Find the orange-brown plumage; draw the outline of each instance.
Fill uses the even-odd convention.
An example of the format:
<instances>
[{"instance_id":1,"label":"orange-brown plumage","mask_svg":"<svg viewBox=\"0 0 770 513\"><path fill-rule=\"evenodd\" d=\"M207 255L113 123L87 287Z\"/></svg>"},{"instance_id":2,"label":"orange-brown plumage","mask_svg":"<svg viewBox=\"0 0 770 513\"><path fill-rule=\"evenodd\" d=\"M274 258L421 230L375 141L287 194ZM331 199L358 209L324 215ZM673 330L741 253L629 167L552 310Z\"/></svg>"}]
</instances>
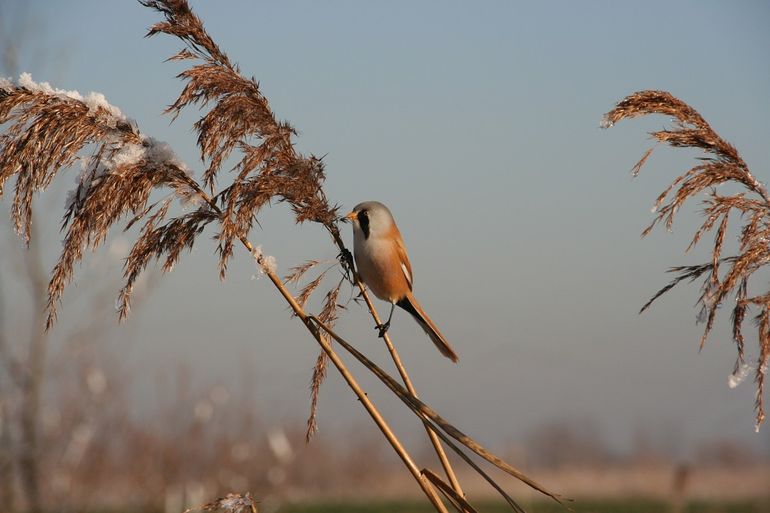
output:
<instances>
[{"instance_id":1,"label":"orange-brown plumage","mask_svg":"<svg viewBox=\"0 0 770 513\"><path fill-rule=\"evenodd\" d=\"M419 304L412 294L413 284L412 269L402 237L389 210L380 202L365 202L358 205L346 217L354 223L354 253L357 269L362 280L375 296L407 311L414 317L442 353L453 361L457 361L457 356L441 333ZM382 336L388 328L392 317L393 307L385 325L379 327Z\"/></svg>"}]
</instances>

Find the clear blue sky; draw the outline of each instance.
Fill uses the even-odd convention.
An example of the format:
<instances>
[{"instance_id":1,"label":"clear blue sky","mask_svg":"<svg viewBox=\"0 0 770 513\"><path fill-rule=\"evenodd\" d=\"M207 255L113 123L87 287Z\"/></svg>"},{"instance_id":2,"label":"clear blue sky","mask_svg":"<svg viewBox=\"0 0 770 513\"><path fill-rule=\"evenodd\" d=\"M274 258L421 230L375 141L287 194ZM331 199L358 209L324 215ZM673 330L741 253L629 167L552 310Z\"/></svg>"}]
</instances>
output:
<instances>
[{"instance_id":1,"label":"clear blue sky","mask_svg":"<svg viewBox=\"0 0 770 513\"><path fill-rule=\"evenodd\" d=\"M670 265L701 262L704 251L682 255L696 221L697 203L684 210L673 234L659 232L641 241L638 234L651 220L650 208L657 193L691 162L692 153L658 148L638 179L632 180L628 171L650 143L645 132L666 125L664 118L624 122L607 132L598 128L601 116L624 96L640 89L665 89L696 107L721 135L735 144L758 177L770 176L770 65L770 4L762 1L538 2L192 2L213 37L247 75L255 75L277 114L299 129L298 148L327 157L327 194L346 208L373 198L389 204L406 239L415 273L415 293L461 356L456 367L440 356L409 317L397 313L392 332L424 398L457 425L491 443L518 437L547 420L583 421L589 417L617 447L627 447L638 428L680 440L685 449L712 437L736 438L768 451L768 425L759 436L753 433L753 383L731 390L725 384L735 356L725 320L700 355L696 347L703 326L695 326L696 286L675 291L641 317L638 308L669 278L664 272ZM131 318L130 360L137 366L187 364L207 381L227 381L247 362L255 381L254 397L277 421L303 418L308 408L307 384L317 350L265 280L250 280L254 268L246 254L236 259L226 283L218 283L212 243L204 238ZM180 47L175 39L141 37L158 16L132 1L30 0L27 14L33 37L22 38L21 69L63 88L102 92L150 134L171 143L186 162L200 169L190 127L196 115L186 114L173 124L159 113L180 91L179 65L162 61ZM285 207L266 211L251 239L277 258L281 272L308 258L333 258L334 250L317 227L294 228ZM331 377L321 396L321 428L330 431L349 422L368 422L336 375ZM353 305L340 323L341 330L389 368L363 310ZM365 381L388 415L400 411L371 381ZM399 426L413 425L405 414ZM66 323L67 295L61 313Z\"/></svg>"}]
</instances>

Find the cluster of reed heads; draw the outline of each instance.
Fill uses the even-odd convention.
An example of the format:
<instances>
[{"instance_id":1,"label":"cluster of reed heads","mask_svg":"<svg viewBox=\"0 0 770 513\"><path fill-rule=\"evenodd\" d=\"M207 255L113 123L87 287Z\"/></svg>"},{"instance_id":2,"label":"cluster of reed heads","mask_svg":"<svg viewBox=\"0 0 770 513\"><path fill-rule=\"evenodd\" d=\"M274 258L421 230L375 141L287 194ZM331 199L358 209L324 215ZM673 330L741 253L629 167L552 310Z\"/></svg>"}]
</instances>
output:
<instances>
[{"instance_id":1,"label":"cluster of reed heads","mask_svg":"<svg viewBox=\"0 0 770 513\"><path fill-rule=\"evenodd\" d=\"M697 245L706 233L714 231L714 241L710 261L697 265L677 266L669 269L676 277L655 294L640 310L645 311L659 298L678 284L703 279L698 302L700 309L698 318L704 320L705 328L699 343L702 348L713 329L719 309L731 301L732 336L738 350L733 374L752 366L745 358L744 320L750 309L754 309L758 351L754 365L757 390L755 403L757 432L765 419L764 388L770 354L770 291L757 293L750 289L750 278L770 261L770 195L765 185L755 177L735 147L718 135L696 110L666 91L641 91L627 97L605 115L601 126L608 128L623 119L659 113L671 118L674 127L651 132L651 138L674 147L693 148L704 152L698 163L678 176L657 197L653 209L656 214L652 223L642 232L642 236L649 234L656 225L663 223L667 229L672 230L675 215L688 200L705 193L702 213L704 220L691 239L687 251ZM724 256L725 241L731 217L741 221L737 254ZM647 150L631 170L635 177L653 153L654 147ZM734 194L720 194L716 188L726 184L737 185L740 191Z\"/></svg>"},{"instance_id":2,"label":"cluster of reed heads","mask_svg":"<svg viewBox=\"0 0 770 513\"><path fill-rule=\"evenodd\" d=\"M312 379L312 405L307 437L315 431L318 392L331 360L438 512L447 511L447 504L459 511L475 511L466 499L444 452L445 445L484 477L517 512L523 509L469 456L470 452L559 502L563 499L514 468L443 419L418 397L389 337L384 338L404 385L389 375L332 330L339 313L338 295L345 282L357 288L376 324L381 320L355 273L349 253L340 236L338 206L329 202L323 188L325 172L321 158L299 154L293 146L294 129L286 122L278 121L254 78L246 78L208 34L199 18L193 13L186 0L142 0L143 5L158 12L164 19L151 27L147 35L166 34L180 39L185 47L169 59L191 63L178 77L185 83L180 95L165 111L175 117L187 107L198 107L204 112L194 126L204 168L199 180L167 145L141 132L137 124L98 95L83 96L32 82L28 75L17 82L0 82L0 196L10 178L15 178L11 215L17 232L28 241L32 225L33 196L51 183L61 171L80 163L82 170L76 186L69 196L62 222L63 248L50 276L47 304L47 328L52 328L65 288L86 251L100 247L115 223L125 223L126 230L137 224L136 238L124 264L124 284L118 295L120 320L129 314L133 284L150 263L157 262L169 272L184 252L191 249L206 228L214 230L220 277L225 278L229 261L238 245L250 252L260 268L321 348ZM700 146L715 156L677 179L672 186L681 185L671 203L662 205L670 188L659 198L659 219L671 224L675 210L690 196L725 181L737 180L760 198L711 194L706 220L693 243L706 231L718 226L713 261L705 265L678 269L682 273L675 282L707 274L701 301L709 314L705 335L711 330L718 306L731 290L738 290L734 313L735 339L743 359L741 323L749 306L759 306L760 360L766 363L770 347L770 295L748 296L748 276L766 262L769 202L766 189L753 178L733 147L721 140L694 110L666 93L642 92L627 98L606 116L609 122L642 114L663 113L674 116L680 124L676 130L656 132L654 136L675 146ZM306 304L329 270L322 271L303 285L295 296L286 285L299 284L320 264L314 259L296 266L283 280L276 275L275 262L248 239L262 208L275 202L288 203L298 223L315 223L327 231L338 250L342 277L325 295L320 313L314 316L305 311ZM333 341L360 362L391 390L423 423L447 478L428 468L419 469L332 346ZM729 215L735 208L747 218L740 256L721 258L721 247ZM758 422L764 418L761 395L765 367L758 366ZM229 173L221 173L224 164L236 160ZM171 208L175 201L188 206L185 210ZM720 279L720 265L730 270Z\"/></svg>"}]
</instances>

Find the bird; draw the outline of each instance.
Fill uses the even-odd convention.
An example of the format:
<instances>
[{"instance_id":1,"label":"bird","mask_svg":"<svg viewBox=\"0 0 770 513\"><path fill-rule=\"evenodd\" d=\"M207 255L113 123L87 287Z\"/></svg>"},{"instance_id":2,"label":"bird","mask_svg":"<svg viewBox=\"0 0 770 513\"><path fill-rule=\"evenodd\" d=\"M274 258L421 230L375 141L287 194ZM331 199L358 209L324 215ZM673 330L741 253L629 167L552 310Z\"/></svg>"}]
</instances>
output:
<instances>
[{"instance_id":1,"label":"bird","mask_svg":"<svg viewBox=\"0 0 770 513\"><path fill-rule=\"evenodd\" d=\"M390 315L385 323L376 327L380 331L379 336L383 337L389 328L395 305L410 313L442 354L454 362L458 362L458 356L430 318L424 311L413 295L413 273L404 242L391 212L384 204L377 201L367 201L358 204L344 218L352 223L354 238L354 258L358 273L366 287L373 292L376 297L391 304Z\"/></svg>"}]
</instances>

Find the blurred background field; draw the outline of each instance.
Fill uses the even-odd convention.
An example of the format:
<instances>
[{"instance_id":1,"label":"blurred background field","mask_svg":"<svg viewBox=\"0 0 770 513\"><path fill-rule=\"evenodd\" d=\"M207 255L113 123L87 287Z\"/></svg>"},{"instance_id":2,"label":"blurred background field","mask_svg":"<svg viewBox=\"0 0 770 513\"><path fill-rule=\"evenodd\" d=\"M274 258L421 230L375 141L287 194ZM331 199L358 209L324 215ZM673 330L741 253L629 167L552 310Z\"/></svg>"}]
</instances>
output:
<instances>
[{"instance_id":1,"label":"blurred background field","mask_svg":"<svg viewBox=\"0 0 770 513\"><path fill-rule=\"evenodd\" d=\"M674 511L685 513L761 513L767 511L770 504L766 501L753 501L738 503L695 502L686 504L680 509L672 508L670 504L661 501L627 499L620 501L580 501L571 506L576 513L660 513ZM291 506L280 511L288 513L352 513L356 512L369 513L384 513L388 512L411 513L419 513L431 511L422 503L416 504L392 502L382 503L333 503ZM548 513L564 511L560 506L546 503L534 503L526 505L528 511L535 513ZM483 503L479 504L479 511L494 513L508 511L508 506L500 503Z\"/></svg>"},{"instance_id":2,"label":"blurred background field","mask_svg":"<svg viewBox=\"0 0 770 513\"><path fill-rule=\"evenodd\" d=\"M445 364L407 316L397 316L392 329L426 402L540 482L575 499L574 512L770 512L770 430L754 431L752 378L734 389L727 386L736 353L728 327L722 325L699 354L694 289L675 293L642 317L636 311L666 279L667 266L702 261L703 251L681 255L699 206L693 203L672 236L658 232L639 242L655 194L695 156L657 150L644 172L633 184L626 172L649 145L644 135L669 121L656 118L600 132L600 116L624 95L645 87L668 89L693 104L741 152L759 177L768 177L770 9L766 2L659 2L637 5L616 2L460 5L242 2L192 3L223 48L262 84L278 115L299 127L298 147L326 157L329 196L347 208L364 199L382 199L393 209L406 239L425 306L459 349L460 366ZM318 351L274 299L248 257L235 256L227 282L218 282L213 245L200 245L165 278L152 268L137 283L135 309L127 323L117 326L114 303L131 234L113 233L103 249L88 257L63 301L59 324L47 335L40 331L46 280L61 247L57 224L76 170L40 197L31 248L24 249L9 223L7 194L0 208L0 511L24 510L35 493L45 511L178 513L229 492L253 492L262 512L431 511L338 376L332 373L320 394L319 433L310 445L304 442L310 375ZM187 112L173 126L160 112L179 92L175 65L162 62L178 43L141 37L156 17L134 2L0 1L1 76L28 71L60 88L102 92L152 135L168 141L191 167L200 166ZM277 258L282 273L307 258L334 259L336 252L317 228L293 225L284 205L267 211L254 238ZM372 380L364 384L425 467L436 464L419 425ZM352 302L339 324L373 358L391 368L362 310ZM565 511L504 476L497 476L529 512ZM476 475L460 474L468 494L485 511L504 510Z\"/></svg>"},{"instance_id":3,"label":"blurred background field","mask_svg":"<svg viewBox=\"0 0 770 513\"><path fill-rule=\"evenodd\" d=\"M41 446L46 448L40 459L43 502L63 511L136 511L179 512L229 492L251 491L260 503L260 511L429 511L429 504L421 504L419 490L369 424L361 421L338 433L321 432L309 445L304 442L304 426L298 422L278 427L257 410L246 409L252 390L233 391L221 385L199 388L190 386L186 372L178 371L159 379L157 404L150 416L127 414L118 383L95 387L94 369L80 373L91 385L60 387L62 395L44 411ZM561 421L542 425L521 439L494 447L500 454L543 483L575 499L574 511L627 511L766 512L770 493L770 460L735 441L714 439L682 458L671 457L676 439L658 439L640 430L629 452L617 453L602 441L598 424L585 421L580 426ZM459 472L468 496L494 511L502 509L492 491L472 472ZM536 492L498 475L515 498L531 511L560 511L558 504L544 503ZM424 465L432 465L435 458L427 444L417 444L416 455Z\"/></svg>"}]
</instances>

